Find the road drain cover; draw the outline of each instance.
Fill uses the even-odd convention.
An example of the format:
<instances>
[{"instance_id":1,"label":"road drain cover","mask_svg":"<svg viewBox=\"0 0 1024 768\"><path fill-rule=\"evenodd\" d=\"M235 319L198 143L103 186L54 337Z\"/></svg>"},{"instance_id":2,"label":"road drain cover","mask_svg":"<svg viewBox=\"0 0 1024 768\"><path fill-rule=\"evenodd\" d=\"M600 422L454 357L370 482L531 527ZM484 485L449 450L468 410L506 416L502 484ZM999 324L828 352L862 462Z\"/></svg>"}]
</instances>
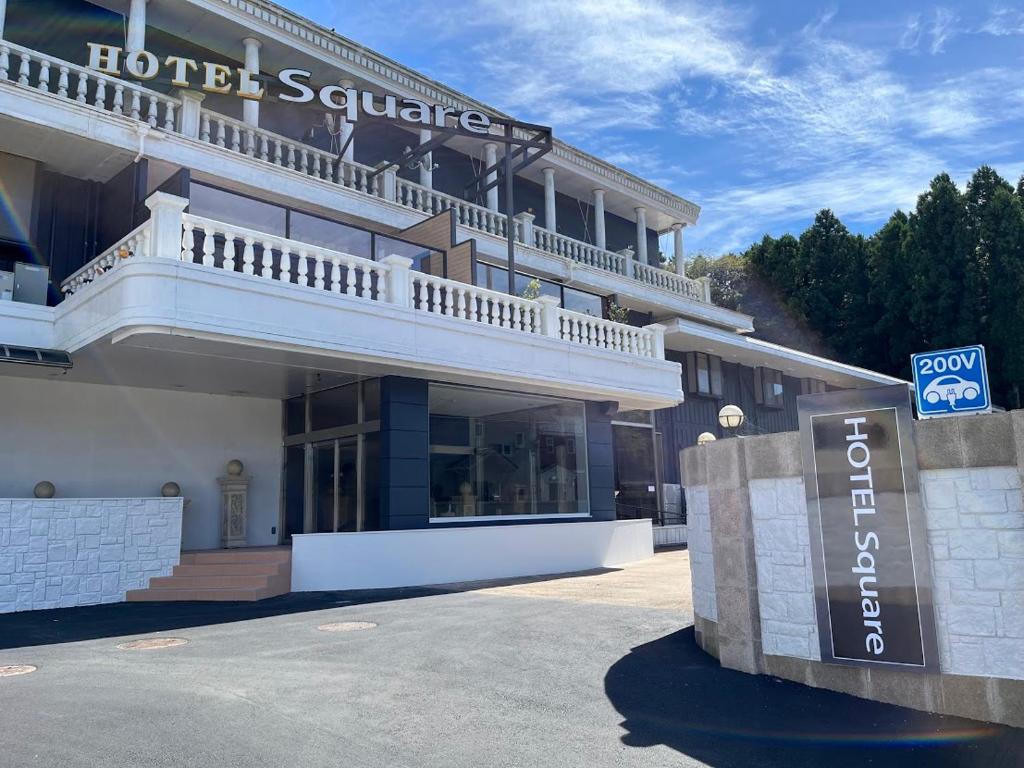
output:
<instances>
[{"instance_id":1,"label":"road drain cover","mask_svg":"<svg viewBox=\"0 0 1024 768\"><path fill-rule=\"evenodd\" d=\"M345 621L325 624L318 626L318 630L326 632L343 632L364 630L376 628L378 626L375 622L359 621Z\"/></svg>"},{"instance_id":2,"label":"road drain cover","mask_svg":"<svg viewBox=\"0 0 1024 768\"><path fill-rule=\"evenodd\" d=\"M149 638L139 640L131 641L116 645L119 650L150 650L174 647L183 645L188 643L188 640L181 638Z\"/></svg>"},{"instance_id":3,"label":"road drain cover","mask_svg":"<svg viewBox=\"0 0 1024 768\"><path fill-rule=\"evenodd\" d=\"M28 674L37 671L37 667L33 665L8 665L4 666L0 666L0 677L10 677Z\"/></svg>"}]
</instances>

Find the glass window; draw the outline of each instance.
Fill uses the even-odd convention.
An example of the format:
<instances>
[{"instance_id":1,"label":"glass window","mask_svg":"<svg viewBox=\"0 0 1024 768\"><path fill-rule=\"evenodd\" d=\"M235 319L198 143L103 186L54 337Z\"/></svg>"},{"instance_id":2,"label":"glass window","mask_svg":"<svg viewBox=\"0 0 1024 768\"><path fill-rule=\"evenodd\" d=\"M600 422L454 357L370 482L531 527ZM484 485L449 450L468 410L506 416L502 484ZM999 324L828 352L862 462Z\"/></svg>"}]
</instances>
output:
<instances>
[{"instance_id":1,"label":"glass window","mask_svg":"<svg viewBox=\"0 0 1024 768\"><path fill-rule=\"evenodd\" d=\"M525 297L536 298L540 296L551 296L561 301L561 286L555 283L519 273L516 273L516 294L521 297ZM501 270L503 278L507 273L507 270Z\"/></svg>"},{"instance_id":2,"label":"glass window","mask_svg":"<svg viewBox=\"0 0 1024 768\"><path fill-rule=\"evenodd\" d=\"M286 401L285 407L286 413L286 435L291 436L305 433L306 429L305 416L305 396L300 396Z\"/></svg>"},{"instance_id":3,"label":"glass window","mask_svg":"<svg viewBox=\"0 0 1024 768\"><path fill-rule=\"evenodd\" d=\"M287 233L287 218L285 208L193 182L190 186L190 197L189 212L195 215L239 226L253 229L259 232L285 237Z\"/></svg>"},{"instance_id":4,"label":"glass window","mask_svg":"<svg viewBox=\"0 0 1024 768\"><path fill-rule=\"evenodd\" d=\"M292 211L290 221L290 239L365 258L372 258L371 241L372 237L370 233L347 225L296 211Z\"/></svg>"},{"instance_id":5,"label":"glass window","mask_svg":"<svg viewBox=\"0 0 1024 768\"><path fill-rule=\"evenodd\" d=\"M380 420L380 379L370 379L363 382L363 391L364 403L363 422Z\"/></svg>"},{"instance_id":6,"label":"glass window","mask_svg":"<svg viewBox=\"0 0 1024 768\"><path fill-rule=\"evenodd\" d=\"M782 372L774 369L760 367L755 369L755 398L757 403L766 406L776 408L782 408L784 404L784 389Z\"/></svg>"},{"instance_id":7,"label":"glass window","mask_svg":"<svg viewBox=\"0 0 1024 768\"><path fill-rule=\"evenodd\" d=\"M602 297L565 287L563 290L563 307L568 310L597 317L603 317L603 301Z\"/></svg>"},{"instance_id":8,"label":"glass window","mask_svg":"<svg viewBox=\"0 0 1024 768\"><path fill-rule=\"evenodd\" d=\"M469 389L444 385L430 385L430 452L431 518L569 514L589 513L584 404L535 396Z\"/></svg>"},{"instance_id":9,"label":"glass window","mask_svg":"<svg viewBox=\"0 0 1024 768\"><path fill-rule=\"evenodd\" d=\"M413 261L412 269L418 271L437 276L443 276L444 268L444 254L425 247L381 235L376 235L374 249L375 253L374 260L380 261L390 255L397 255L406 257Z\"/></svg>"},{"instance_id":10,"label":"glass window","mask_svg":"<svg viewBox=\"0 0 1024 768\"><path fill-rule=\"evenodd\" d=\"M311 426L313 431L350 425L358 423L358 400L359 384L353 384L311 394Z\"/></svg>"},{"instance_id":11,"label":"glass window","mask_svg":"<svg viewBox=\"0 0 1024 768\"><path fill-rule=\"evenodd\" d=\"M723 389L722 362L720 357L703 353L692 352L687 354L686 361L687 388L690 393L704 395L712 397L721 397Z\"/></svg>"},{"instance_id":12,"label":"glass window","mask_svg":"<svg viewBox=\"0 0 1024 768\"><path fill-rule=\"evenodd\" d=\"M635 518L650 517L657 509L658 503L654 435L653 430L631 426L613 425L613 439L615 463L615 498L617 514L619 518Z\"/></svg>"}]
</instances>

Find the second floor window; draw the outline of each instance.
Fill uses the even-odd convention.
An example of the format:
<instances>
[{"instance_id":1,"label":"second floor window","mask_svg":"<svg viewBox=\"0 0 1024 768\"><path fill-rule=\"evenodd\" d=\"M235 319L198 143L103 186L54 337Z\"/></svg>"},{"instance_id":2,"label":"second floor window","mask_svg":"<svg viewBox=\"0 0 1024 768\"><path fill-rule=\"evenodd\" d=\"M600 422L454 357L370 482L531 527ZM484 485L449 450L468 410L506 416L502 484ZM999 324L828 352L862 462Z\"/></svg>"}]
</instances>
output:
<instances>
[{"instance_id":1,"label":"second floor window","mask_svg":"<svg viewBox=\"0 0 1024 768\"><path fill-rule=\"evenodd\" d=\"M722 397L723 385L721 358L717 356L696 352L687 353L685 365L687 382L687 391L691 393L718 398Z\"/></svg>"},{"instance_id":2,"label":"second floor window","mask_svg":"<svg viewBox=\"0 0 1024 768\"><path fill-rule=\"evenodd\" d=\"M784 404L784 394L783 375L781 371L769 368L759 367L755 369L755 400L758 404L774 408L782 408Z\"/></svg>"}]
</instances>

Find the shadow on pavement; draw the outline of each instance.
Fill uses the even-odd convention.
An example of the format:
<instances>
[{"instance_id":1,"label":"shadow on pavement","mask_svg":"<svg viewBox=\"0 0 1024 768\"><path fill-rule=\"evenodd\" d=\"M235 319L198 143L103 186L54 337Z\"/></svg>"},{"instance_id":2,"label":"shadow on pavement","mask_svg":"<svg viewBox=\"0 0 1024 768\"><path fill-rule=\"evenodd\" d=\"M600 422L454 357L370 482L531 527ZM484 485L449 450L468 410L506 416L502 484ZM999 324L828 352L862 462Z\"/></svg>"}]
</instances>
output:
<instances>
[{"instance_id":1,"label":"shadow on pavement","mask_svg":"<svg viewBox=\"0 0 1024 768\"><path fill-rule=\"evenodd\" d=\"M622 743L639 748L662 744L711 766L776 766L788 768L908 766L974 766L996 768L1024 766L1024 731L882 704L764 676L756 676L722 668L696 645L692 627L637 647L610 668L604 680L608 698L624 718Z\"/></svg>"},{"instance_id":2,"label":"shadow on pavement","mask_svg":"<svg viewBox=\"0 0 1024 768\"><path fill-rule=\"evenodd\" d=\"M606 568L570 574L555 574L543 576L450 584L434 586L373 590L293 593L256 602L135 602L0 614L0 650L118 637L229 623L357 605L392 601L470 591L486 587L533 583L574 576L598 575L619 569Z\"/></svg>"}]
</instances>

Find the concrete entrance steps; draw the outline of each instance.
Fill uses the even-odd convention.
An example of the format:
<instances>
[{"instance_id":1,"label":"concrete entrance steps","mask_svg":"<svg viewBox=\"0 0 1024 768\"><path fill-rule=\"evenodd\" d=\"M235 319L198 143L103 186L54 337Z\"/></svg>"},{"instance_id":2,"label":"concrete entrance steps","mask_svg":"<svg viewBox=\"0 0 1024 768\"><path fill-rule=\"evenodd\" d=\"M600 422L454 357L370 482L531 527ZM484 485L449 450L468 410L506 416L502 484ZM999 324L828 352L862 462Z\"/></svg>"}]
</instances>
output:
<instances>
[{"instance_id":1,"label":"concrete entrance steps","mask_svg":"<svg viewBox=\"0 0 1024 768\"><path fill-rule=\"evenodd\" d=\"M130 601L254 601L285 594L290 591L291 547L261 548L183 552L179 564L170 576L151 578L148 589L130 590L125 598Z\"/></svg>"}]
</instances>

